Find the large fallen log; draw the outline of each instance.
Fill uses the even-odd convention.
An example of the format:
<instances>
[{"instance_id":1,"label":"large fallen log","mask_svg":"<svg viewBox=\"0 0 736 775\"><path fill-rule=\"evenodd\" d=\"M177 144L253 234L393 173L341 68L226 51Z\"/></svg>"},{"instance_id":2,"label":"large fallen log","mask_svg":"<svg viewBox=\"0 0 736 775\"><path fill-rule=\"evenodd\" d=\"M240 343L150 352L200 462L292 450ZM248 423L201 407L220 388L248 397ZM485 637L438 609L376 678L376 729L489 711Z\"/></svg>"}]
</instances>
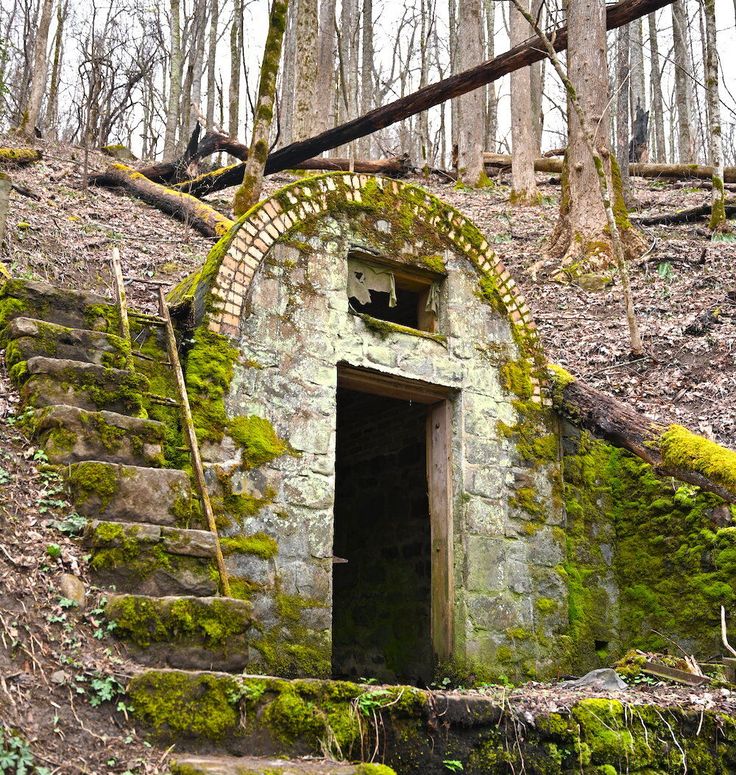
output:
<instances>
[{"instance_id":1,"label":"large fallen log","mask_svg":"<svg viewBox=\"0 0 736 775\"><path fill-rule=\"evenodd\" d=\"M627 450L651 465L658 475L672 477L714 493L730 503L736 503L736 452L695 434L678 425L666 425L653 421L622 402L576 379L557 367L552 367L550 373L555 385L553 397L556 408L576 425L613 445Z\"/></svg>"},{"instance_id":2,"label":"large fallen log","mask_svg":"<svg viewBox=\"0 0 736 775\"><path fill-rule=\"evenodd\" d=\"M346 158L323 158L319 157L305 160L293 168L298 170L351 171L360 173L379 174L391 177L403 177L411 171L408 156L374 160L356 160L352 161ZM187 181L174 185L174 189L200 197L229 187L238 185L242 182L244 165L233 165L206 173Z\"/></svg>"},{"instance_id":3,"label":"large fallen log","mask_svg":"<svg viewBox=\"0 0 736 775\"><path fill-rule=\"evenodd\" d=\"M691 179L711 179L714 171L712 167L706 165L686 164L665 164L631 163L629 167L630 175L644 178ZM535 171L545 173L561 174L563 162L561 158L537 158L534 164ZM511 155L486 153L484 155L484 163L487 169L511 169ZM725 167L724 172L724 183L736 183L736 167Z\"/></svg>"},{"instance_id":4,"label":"large fallen log","mask_svg":"<svg viewBox=\"0 0 736 775\"><path fill-rule=\"evenodd\" d=\"M152 181L139 172L121 163L112 165L105 172L94 176L91 181L95 185L122 189L151 205L187 224L205 236L219 239L235 222L209 205L188 194L177 191Z\"/></svg>"},{"instance_id":5,"label":"large fallen log","mask_svg":"<svg viewBox=\"0 0 736 775\"><path fill-rule=\"evenodd\" d=\"M5 166L23 166L42 160L42 151L33 148L21 147L0 147L0 165Z\"/></svg>"}]
</instances>

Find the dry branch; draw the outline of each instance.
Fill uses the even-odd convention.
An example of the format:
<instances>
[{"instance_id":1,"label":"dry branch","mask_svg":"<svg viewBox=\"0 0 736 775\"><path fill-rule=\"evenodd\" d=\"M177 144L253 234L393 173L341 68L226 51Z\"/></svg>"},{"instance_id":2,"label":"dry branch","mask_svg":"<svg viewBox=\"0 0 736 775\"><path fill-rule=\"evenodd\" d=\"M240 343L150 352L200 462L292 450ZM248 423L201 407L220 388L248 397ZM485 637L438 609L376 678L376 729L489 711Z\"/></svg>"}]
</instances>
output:
<instances>
[{"instance_id":1,"label":"dry branch","mask_svg":"<svg viewBox=\"0 0 736 775\"><path fill-rule=\"evenodd\" d=\"M186 193L179 192L150 180L141 173L123 164L114 164L104 172L94 176L90 182L95 185L123 189L145 202L186 223L206 237L219 238L232 226L234 222L207 204Z\"/></svg>"},{"instance_id":2,"label":"dry branch","mask_svg":"<svg viewBox=\"0 0 736 775\"><path fill-rule=\"evenodd\" d=\"M711 180L713 173L713 168L705 165L687 164L666 164L632 163L629 166L631 176L636 176L646 178L662 178L684 180L689 178L696 179ZM540 158L535 160L535 171L544 173L561 174L563 162L561 158ZM491 169L511 169L511 156L486 152L484 156L484 164ZM725 172L725 183L736 183L736 167L726 167Z\"/></svg>"},{"instance_id":3,"label":"dry branch","mask_svg":"<svg viewBox=\"0 0 736 775\"><path fill-rule=\"evenodd\" d=\"M625 449L651 465L657 474L672 477L714 493L730 503L736 502L736 488L713 477L689 468L674 466L666 461L661 451L662 437L671 427L655 422L624 403L578 380L560 379L553 370L552 376L558 383L554 395L554 402L557 409L577 426L617 447ZM736 454L724 448L718 448L726 455Z\"/></svg>"}]
</instances>

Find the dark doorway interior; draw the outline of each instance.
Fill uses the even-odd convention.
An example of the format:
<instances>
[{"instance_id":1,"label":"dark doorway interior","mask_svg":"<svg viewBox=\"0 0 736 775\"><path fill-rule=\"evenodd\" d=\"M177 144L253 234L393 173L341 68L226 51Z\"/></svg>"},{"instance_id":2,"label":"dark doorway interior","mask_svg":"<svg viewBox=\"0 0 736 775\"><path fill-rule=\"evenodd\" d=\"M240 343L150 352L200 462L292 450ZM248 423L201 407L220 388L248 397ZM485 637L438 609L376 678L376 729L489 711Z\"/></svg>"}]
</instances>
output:
<instances>
[{"instance_id":1,"label":"dark doorway interior","mask_svg":"<svg viewBox=\"0 0 736 775\"><path fill-rule=\"evenodd\" d=\"M337 437L334 527L334 555L349 562L335 562L333 576L333 671L336 677L373 677L383 680L427 684L432 678L431 607L431 540L426 465L426 405L339 388L337 396Z\"/></svg>"}]
</instances>

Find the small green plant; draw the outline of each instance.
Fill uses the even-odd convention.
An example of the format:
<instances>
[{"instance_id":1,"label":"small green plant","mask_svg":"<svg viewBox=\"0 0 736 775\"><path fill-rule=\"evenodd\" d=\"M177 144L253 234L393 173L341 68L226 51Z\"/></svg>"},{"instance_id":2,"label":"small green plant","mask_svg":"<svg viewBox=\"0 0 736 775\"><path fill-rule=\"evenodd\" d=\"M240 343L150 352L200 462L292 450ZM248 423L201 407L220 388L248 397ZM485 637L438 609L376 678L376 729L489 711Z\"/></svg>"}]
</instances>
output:
<instances>
[{"instance_id":1,"label":"small green plant","mask_svg":"<svg viewBox=\"0 0 736 775\"><path fill-rule=\"evenodd\" d=\"M49 543L46 547L46 554L50 557L54 559L61 557L62 551L61 547L55 543Z\"/></svg>"},{"instance_id":2,"label":"small green plant","mask_svg":"<svg viewBox=\"0 0 736 775\"><path fill-rule=\"evenodd\" d=\"M673 271L672 266L669 262L660 262L657 267L657 273L662 280L669 282L673 279L674 275Z\"/></svg>"},{"instance_id":3,"label":"small green plant","mask_svg":"<svg viewBox=\"0 0 736 775\"><path fill-rule=\"evenodd\" d=\"M4 468L0 465L0 485L6 485L13 481L12 475Z\"/></svg>"},{"instance_id":4,"label":"small green plant","mask_svg":"<svg viewBox=\"0 0 736 775\"><path fill-rule=\"evenodd\" d=\"M55 520L51 522L52 527L58 530L65 535L72 536L80 534L84 529L87 523L87 519L74 511L62 520Z\"/></svg>"},{"instance_id":5,"label":"small green plant","mask_svg":"<svg viewBox=\"0 0 736 775\"><path fill-rule=\"evenodd\" d=\"M460 760L448 759L442 761L445 768L449 771L454 773L464 771L464 765Z\"/></svg>"},{"instance_id":6,"label":"small green plant","mask_svg":"<svg viewBox=\"0 0 736 775\"><path fill-rule=\"evenodd\" d=\"M366 692L358 696L355 701L356 706L359 712L365 716L369 716L387 706L391 699L391 693L384 689L378 689Z\"/></svg>"},{"instance_id":7,"label":"small green plant","mask_svg":"<svg viewBox=\"0 0 736 775\"><path fill-rule=\"evenodd\" d=\"M50 770L45 767L40 767L35 764L34 757L27 742L9 730L4 725L0 724L0 773L13 773L17 775L50 775Z\"/></svg>"},{"instance_id":8,"label":"small green plant","mask_svg":"<svg viewBox=\"0 0 736 775\"><path fill-rule=\"evenodd\" d=\"M89 696L89 702L91 706L96 707L107 701L112 701L124 694L124 689L114 676L98 673L89 682L90 693Z\"/></svg>"},{"instance_id":9,"label":"small green plant","mask_svg":"<svg viewBox=\"0 0 736 775\"><path fill-rule=\"evenodd\" d=\"M78 603L74 600L69 598L61 597L58 602L58 605L63 609L68 609L78 607Z\"/></svg>"}]
</instances>

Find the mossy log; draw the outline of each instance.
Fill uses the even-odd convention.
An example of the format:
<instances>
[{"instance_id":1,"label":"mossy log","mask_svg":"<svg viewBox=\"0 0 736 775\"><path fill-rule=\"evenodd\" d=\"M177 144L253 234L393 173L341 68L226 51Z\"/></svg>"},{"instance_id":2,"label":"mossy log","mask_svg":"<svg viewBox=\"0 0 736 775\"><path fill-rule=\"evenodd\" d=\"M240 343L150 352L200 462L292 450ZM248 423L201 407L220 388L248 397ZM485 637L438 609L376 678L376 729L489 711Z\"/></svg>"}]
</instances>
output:
<instances>
[{"instance_id":1,"label":"mossy log","mask_svg":"<svg viewBox=\"0 0 736 775\"><path fill-rule=\"evenodd\" d=\"M7 166L22 166L34 163L40 161L43 156L41 151L36 149L24 147L15 148L9 147L2 147L0 150L0 165Z\"/></svg>"},{"instance_id":2,"label":"mossy log","mask_svg":"<svg viewBox=\"0 0 736 775\"><path fill-rule=\"evenodd\" d=\"M681 180L685 180L689 178L710 180L714 172L713 166L690 164L668 164L630 163L629 168L630 175L645 178L663 178ZM511 169L511 155L484 152L484 163L487 169ZM535 171L544 173L561 174L563 163L562 158L537 158L534 163ZM726 167L724 171L724 183L736 183L736 167Z\"/></svg>"},{"instance_id":3,"label":"mossy log","mask_svg":"<svg viewBox=\"0 0 736 775\"><path fill-rule=\"evenodd\" d=\"M713 493L730 503L736 503L736 452L691 432L682 426L655 422L624 403L574 378L562 370L555 368L550 372L555 386L553 394L556 408L574 424L613 445L627 450L646 462L661 476L670 476Z\"/></svg>"},{"instance_id":4,"label":"mossy log","mask_svg":"<svg viewBox=\"0 0 736 775\"><path fill-rule=\"evenodd\" d=\"M232 220L213 208L190 195L153 182L140 172L124 164L114 164L104 172L91 177L90 182L94 185L122 189L151 205L189 225L206 237L220 238L234 224Z\"/></svg>"}]
</instances>

